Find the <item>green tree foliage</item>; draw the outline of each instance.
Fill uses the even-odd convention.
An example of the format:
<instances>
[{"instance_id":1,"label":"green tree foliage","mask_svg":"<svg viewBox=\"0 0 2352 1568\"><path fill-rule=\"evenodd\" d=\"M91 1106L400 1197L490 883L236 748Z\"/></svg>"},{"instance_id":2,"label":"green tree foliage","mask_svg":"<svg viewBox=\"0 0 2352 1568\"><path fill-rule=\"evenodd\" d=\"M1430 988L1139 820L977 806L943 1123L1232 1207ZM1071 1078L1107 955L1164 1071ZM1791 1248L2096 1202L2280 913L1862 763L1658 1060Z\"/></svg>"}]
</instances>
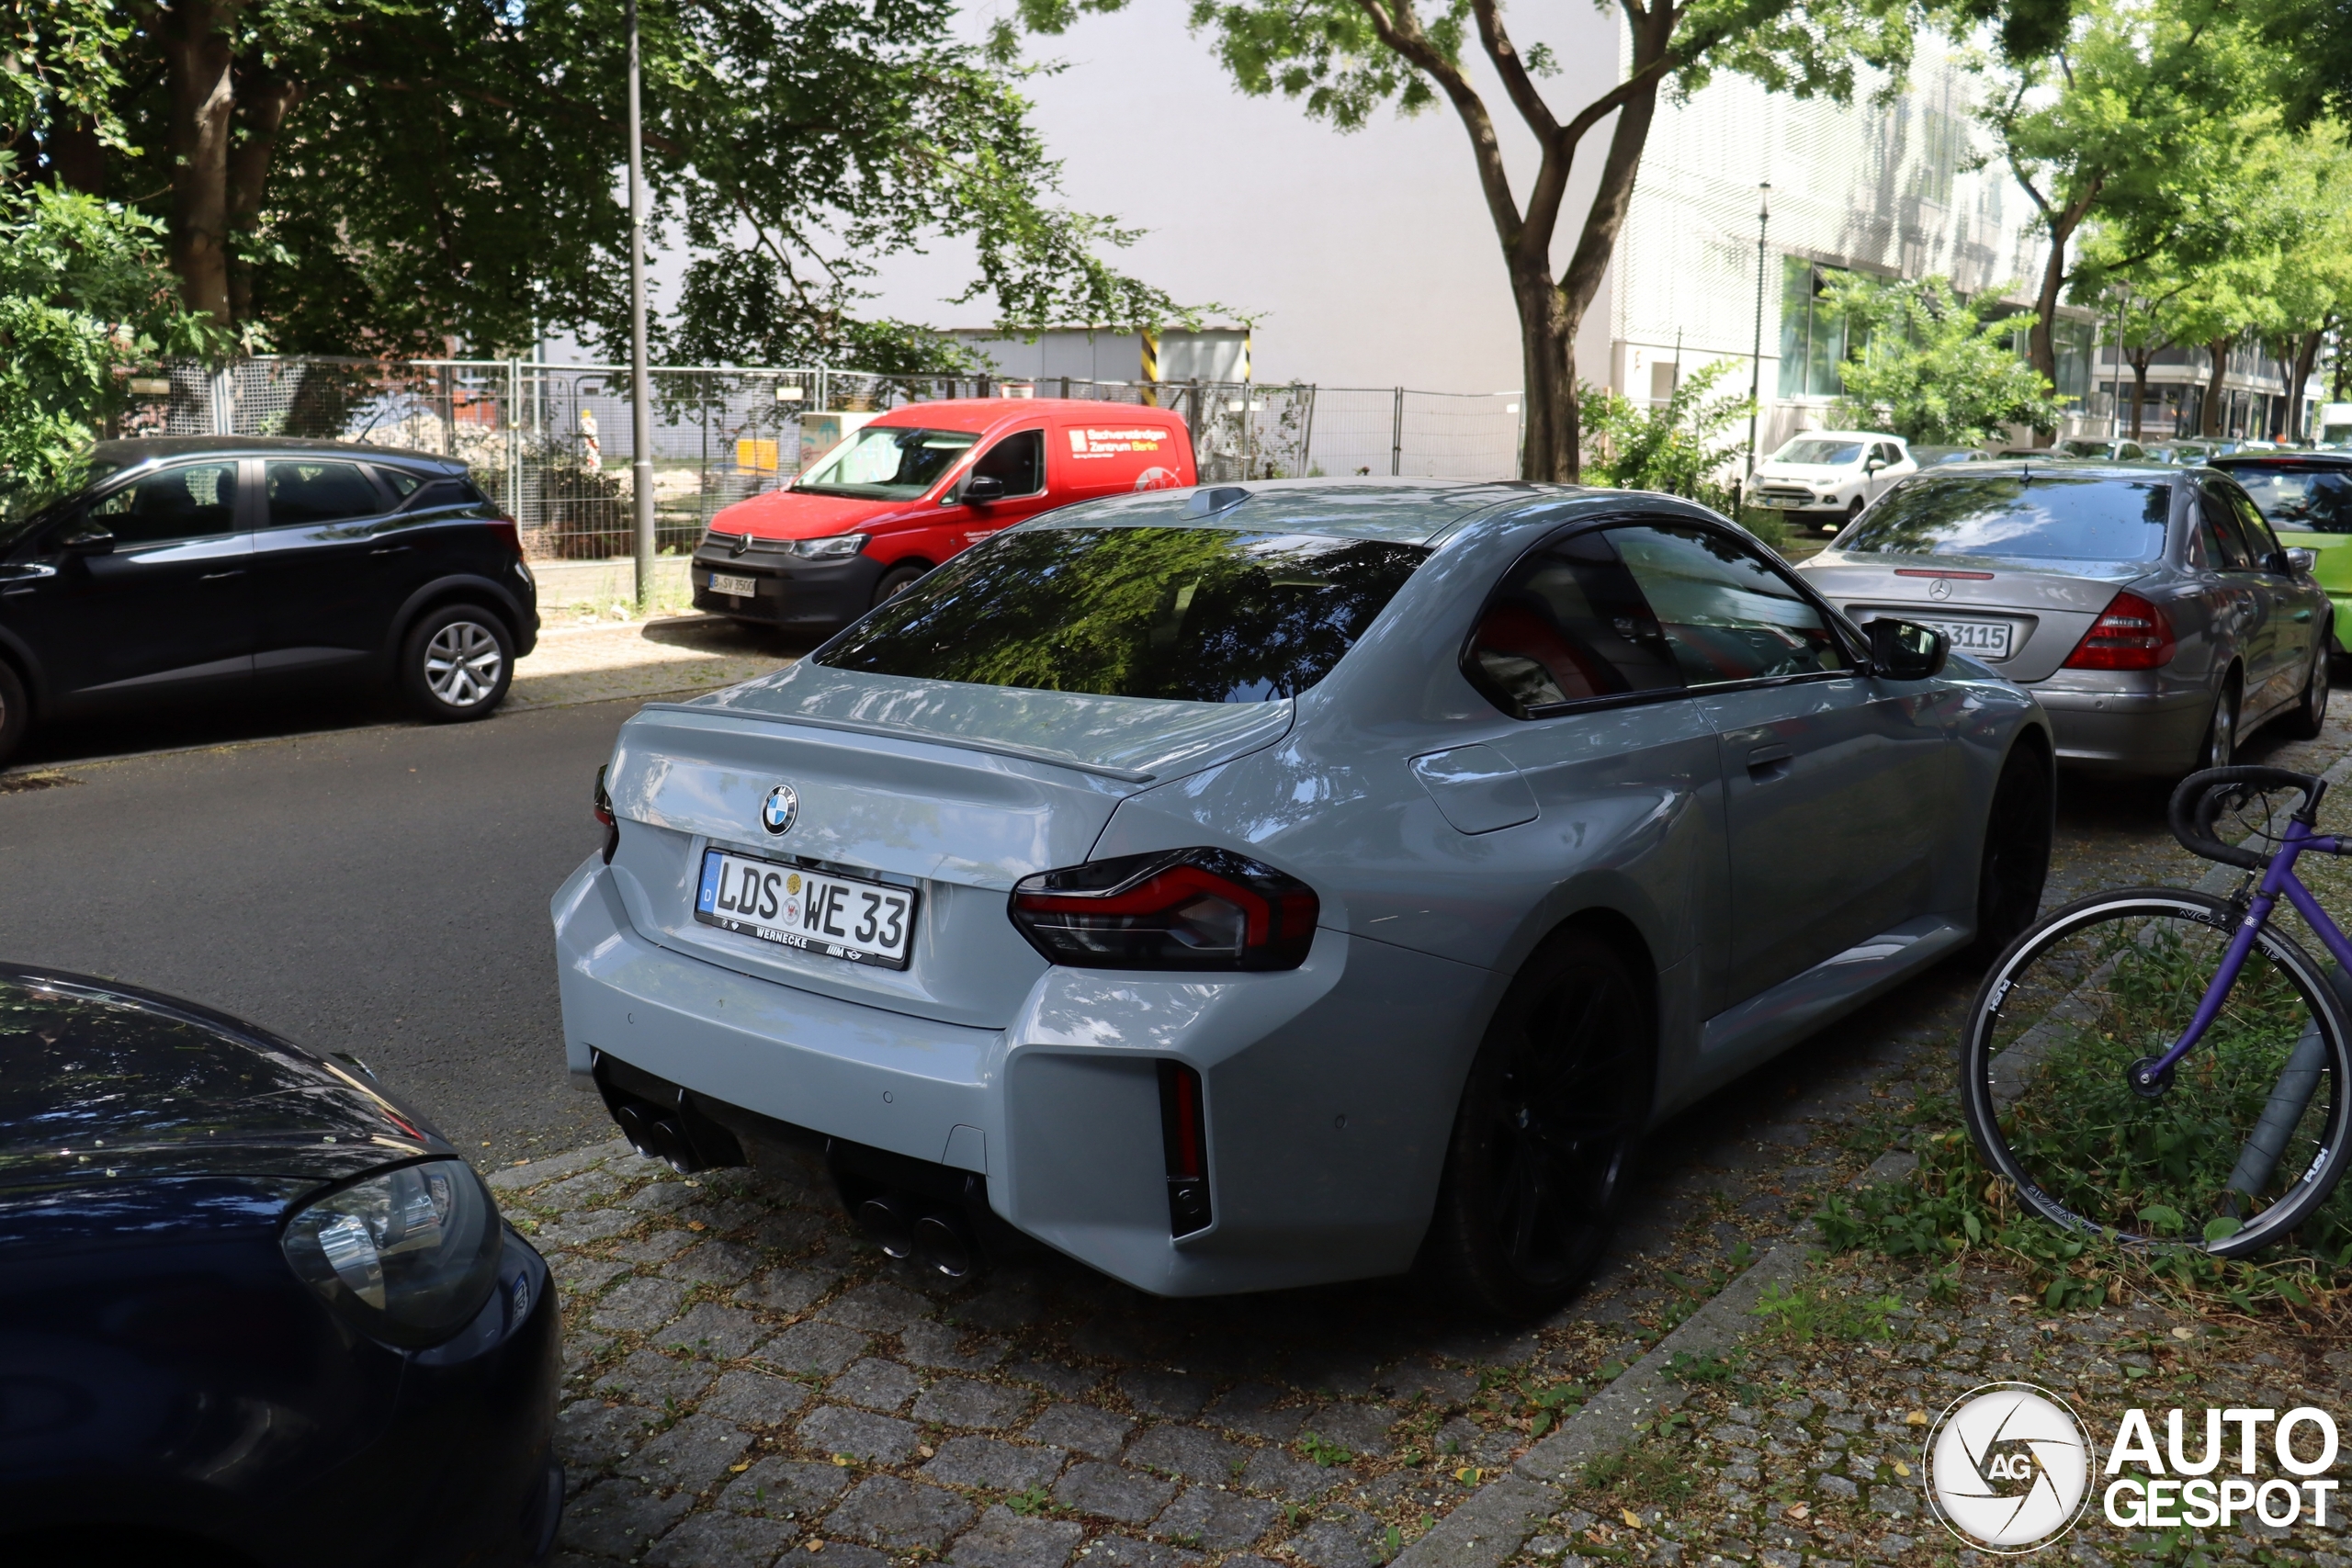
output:
<instances>
[{"instance_id":1,"label":"green tree foliage","mask_svg":"<svg viewBox=\"0 0 2352 1568\"><path fill-rule=\"evenodd\" d=\"M20 182L0 188L0 511L15 512L22 500L68 478L107 415L119 405L128 367L160 353L217 355L226 347L216 327L179 307L154 222L81 194Z\"/></svg>"},{"instance_id":2,"label":"green tree foliage","mask_svg":"<svg viewBox=\"0 0 2352 1568\"><path fill-rule=\"evenodd\" d=\"M1884 430L1917 444L1974 446L2004 425L2054 428L2062 412L2047 378L2016 353L2015 339L2032 315L1995 304L2003 290L1994 289L1964 301L1941 276L1913 281L1881 281L1850 272L1838 276L1824 293L1826 310L1847 323L1849 338L1864 345L1840 367L1845 392L1828 417L1833 427Z\"/></svg>"},{"instance_id":3,"label":"green tree foliage","mask_svg":"<svg viewBox=\"0 0 2352 1568\"><path fill-rule=\"evenodd\" d=\"M1665 404L1655 407L1638 403L1611 389L1588 385L1580 389L1589 446L1588 477L1612 487L1657 491L1693 499L1725 512L1736 504L1726 472L1746 441L1742 425L1754 407L1746 396L1713 396L1715 384L1739 367L1733 361L1719 361L1702 367L1681 380Z\"/></svg>"},{"instance_id":4,"label":"green tree foliage","mask_svg":"<svg viewBox=\"0 0 2352 1568\"><path fill-rule=\"evenodd\" d=\"M1930 21L1962 30L1996 23L2005 53L2029 59L2063 39L2072 0L1620 0L1601 9L1626 25L1627 49L1622 79L1585 103L1554 103L1542 85L1558 67L1547 46L1521 47L1505 25L1500 0L1190 0L1190 18L1246 94L1282 94L1342 131L1358 128L1385 105L1409 115L1444 100L1469 137L1473 167L1501 250L1521 327L1527 427L1521 470L1529 479L1576 479L1582 450L1573 344L1616 247L1661 91L1690 93L1725 71L1798 96L1848 99L1871 71L1896 75L1908 64L1917 28ZM1023 23L1036 32L1060 33L1084 13L1123 10L1130 0L1018 0ZM1538 157L1532 179L1515 185L1485 77L1490 73ZM1586 138L1608 124L1608 142L1580 218L1570 209L1569 183ZM1553 261L1564 217L1576 233L1565 270Z\"/></svg>"},{"instance_id":5,"label":"green tree foliage","mask_svg":"<svg viewBox=\"0 0 2352 1568\"><path fill-rule=\"evenodd\" d=\"M81 187L128 200L164 221L187 302L223 324L265 321L286 350L375 353L504 352L526 346L537 329L570 329L617 349L627 322L626 53L622 0L547 6L459 0L133 0L113 54L124 82L110 98L129 134ZM1023 71L956 37L953 0L646 0L640 10L651 243L689 258L662 349L706 362L758 363L823 358L907 369L954 361L954 347L933 333L872 314L872 283L882 258L949 241L977 257L971 289L1006 324L1077 319L1124 325L1193 319L1183 306L1103 259L1136 233L1058 198L1058 169L1029 123Z\"/></svg>"},{"instance_id":6,"label":"green tree foliage","mask_svg":"<svg viewBox=\"0 0 2352 1568\"><path fill-rule=\"evenodd\" d=\"M2095 219L2111 230L2118 256L2151 254L2205 225L2204 195L2229 182L2231 169L2273 110L2263 95L2262 48L2232 0L2166 0L2153 6L2132 0L2088 0L2060 46L2048 56L2016 62L1996 74L1979 116L1995 150L2034 206L2049 244L2029 338L2030 360L2047 379L2056 380L2054 320L2078 259L2076 236Z\"/></svg>"}]
</instances>

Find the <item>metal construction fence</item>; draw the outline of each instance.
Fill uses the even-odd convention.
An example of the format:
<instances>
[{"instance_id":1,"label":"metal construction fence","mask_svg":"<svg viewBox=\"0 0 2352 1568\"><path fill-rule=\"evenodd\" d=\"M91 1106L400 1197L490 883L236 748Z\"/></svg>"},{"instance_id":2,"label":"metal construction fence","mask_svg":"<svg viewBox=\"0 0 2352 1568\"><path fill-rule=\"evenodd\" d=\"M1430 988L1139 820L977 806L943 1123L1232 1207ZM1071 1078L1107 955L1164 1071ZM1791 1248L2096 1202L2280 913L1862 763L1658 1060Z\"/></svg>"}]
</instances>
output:
<instances>
[{"instance_id":1,"label":"metal construction fence","mask_svg":"<svg viewBox=\"0 0 2352 1568\"><path fill-rule=\"evenodd\" d=\"M1483 479L1514 475L1522 434L1518 396L1219 382L1121 383L1065 378L883 376L820 367L656 367L650 372L653 479L660 548L686 549L721 507L788 482L824 446L822 413L879 411L950 397L1067 397L1178 409L1192 428L1203 481L1355 474ZM178 361L133 380L134 404L114 433L123 436L206 434L296 436L361 442L428 452L467 461L481 487L519 523L534 558L605 558L629 554L633 539L631 407L627 367L527 362L260 356L216 371Z\"/></svg>"}]
</instances>

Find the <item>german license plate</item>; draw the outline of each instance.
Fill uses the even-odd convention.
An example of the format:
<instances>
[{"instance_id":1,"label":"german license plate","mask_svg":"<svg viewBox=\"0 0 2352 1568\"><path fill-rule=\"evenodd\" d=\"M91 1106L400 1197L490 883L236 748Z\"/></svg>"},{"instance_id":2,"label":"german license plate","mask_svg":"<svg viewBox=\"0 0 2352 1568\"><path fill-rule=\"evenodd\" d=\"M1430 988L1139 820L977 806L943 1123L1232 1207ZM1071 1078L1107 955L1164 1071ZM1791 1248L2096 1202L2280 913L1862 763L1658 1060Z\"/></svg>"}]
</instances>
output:
<instances>
[{"instance_id":1,"label":"german license plate","mask_svg":"<svg viewBox=\"0 0 2352 1568\"><path fill-rule=\"evenodd\" d=\"M2006 622L1957 621L1911 616L1916 624L1927 626L1946 634L1954 650L1989 660L2006 660L2010 654L2013 626Z\"/></svg>"},{"instance_id":2,"label":"german license plate","mask_svg":"<svg viewBox=\"0 0 2352 1568\"><path fill-rule=\"evenodd\" d=\"M695 910L696 920L757 939L856 963L903 970L908 964L917 899L911 889L830 874L711 848L706 850Z\"/></svg>"},{"instance_id":3,"label":"german license plate","mask_svg":"<svg viewBox=\"0 0 2352 1568\"><path fill-rule=\"evenodd\" d=\"M712 572L709 578L709 589L714 592L739 597L753 597L756 592L756 581L752 577Z\"/></svg>"},{"instance_id":4,"label":"german license plate","mask_svg":"<svg viewBox=\"0 0 2352 1568\"><path fill-rule=\"evenodd\" d=\"M1767 495L1758 498L1758 504L1765 509L1794 510L1801 509L1806 504L1804 501L1795 498Z\"/></svg>"}]
</instances>

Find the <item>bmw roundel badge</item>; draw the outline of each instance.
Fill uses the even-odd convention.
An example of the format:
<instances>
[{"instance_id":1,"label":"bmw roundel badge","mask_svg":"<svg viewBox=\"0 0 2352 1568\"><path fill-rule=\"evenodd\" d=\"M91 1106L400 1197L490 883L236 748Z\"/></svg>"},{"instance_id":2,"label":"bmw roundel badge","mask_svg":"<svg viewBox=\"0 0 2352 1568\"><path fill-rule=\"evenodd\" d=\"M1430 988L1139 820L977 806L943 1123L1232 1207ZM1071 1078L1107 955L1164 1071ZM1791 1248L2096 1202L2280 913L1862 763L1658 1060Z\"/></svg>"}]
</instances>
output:
<instances>
[{"instance_id":1,"label":"bmw roundel badge","mask_svg":"<svg viewBox=\"0 0 2352 1568\"><path fill-rule=\"evenodd\" d=\"M761 810L761 822L770 835L782 835L790 829L797 817L797 793L791 785L780 783L771 790L765 798Z\"/></svg>"}]
</instances>

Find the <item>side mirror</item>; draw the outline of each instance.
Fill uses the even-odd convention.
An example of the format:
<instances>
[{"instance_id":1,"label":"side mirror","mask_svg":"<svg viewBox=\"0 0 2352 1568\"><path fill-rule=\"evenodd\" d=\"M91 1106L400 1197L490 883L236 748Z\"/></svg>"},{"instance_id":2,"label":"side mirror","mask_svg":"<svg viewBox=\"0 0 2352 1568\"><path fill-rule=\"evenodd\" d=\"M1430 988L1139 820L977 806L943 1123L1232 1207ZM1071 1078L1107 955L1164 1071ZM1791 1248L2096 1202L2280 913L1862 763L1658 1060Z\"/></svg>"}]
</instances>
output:
<instances>
[{"instance_id":1,"label":"side mirror","mask_svg":"<svg viewBox=\"0 0 2352 1568\"><path fill-rule=\"evenodd\" d=\"M2307 575L2315 570L2318 558L2316 552L2306 547L2287 547L2283 552L2287 570L2295 576Z\"/></svg>"},{"instance_id":2,"label":"side mirror","mask_svg":"<svg viewBox=\"0 0 2352 1568\"><path fill-rule=\"evenodd\" d=\"M55 547L69 553L86 554L108 553L113 549L117 537L103 525L86 517L69 524L54 537Z\"/></svg>"},{"instance_id":3,"label":"side mirror","mask_svg":"<svg viewBox=\"0 0 2352 1568\"><path fill-rule=\"evenodd\" d=\"M1865 628L1869 637L1872 662L1876 672L1892 681L1928 680L1941 673L1947 665L1951 644L1948 635L1930 627L1898 619L1883 617L1871 620Z\"/></svg>"},{"instance_id":4,"label":"side mirror","mask_svg":"<svg viewBox=\"0 0 2352 1568\"><path fill-rule=\"evenodd\" d=\"M976 474L965 480L959 498L967 504L985 504L1002 500L1005 494L1005 486L1002 479L995 476Z\"/></svg>"},{"instance_id":5,"label":"side mirror","mask_svg":"<svg viewBox=\"0 0 2352 1568\"><path fill-rule=\"evenodd\" d=\"M1884 468L1887 465L1882 457L1872 457L1865 462L1865 474L1874 474Z\"/></svg>"}]
</instances>

